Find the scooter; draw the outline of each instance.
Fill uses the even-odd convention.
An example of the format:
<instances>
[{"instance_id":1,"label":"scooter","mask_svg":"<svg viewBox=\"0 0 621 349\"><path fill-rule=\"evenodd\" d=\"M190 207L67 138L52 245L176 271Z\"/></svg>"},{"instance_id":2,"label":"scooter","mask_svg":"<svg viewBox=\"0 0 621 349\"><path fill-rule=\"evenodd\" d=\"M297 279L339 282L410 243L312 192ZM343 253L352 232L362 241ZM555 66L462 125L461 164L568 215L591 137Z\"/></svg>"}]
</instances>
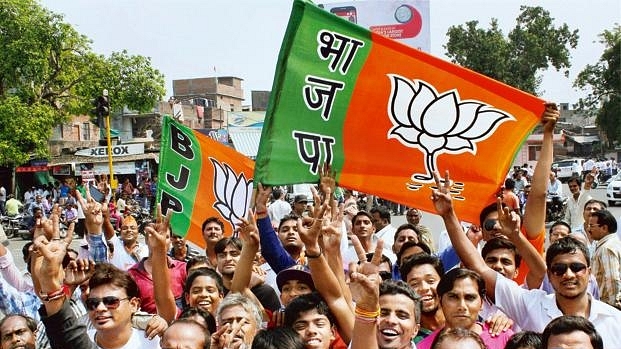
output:
<instances>
[{"instance_id":1,"label":"scooter","mask_svg":"<svg viewBox=\"0 0 621 349\"><path fill-rule=\"evenodd\" d=\"M568 199L566 197L554 196L548 196L546 200L546 222L553 222L558 221L563 219L565 214L567 202Z\"/></svg>"}]
</instances>

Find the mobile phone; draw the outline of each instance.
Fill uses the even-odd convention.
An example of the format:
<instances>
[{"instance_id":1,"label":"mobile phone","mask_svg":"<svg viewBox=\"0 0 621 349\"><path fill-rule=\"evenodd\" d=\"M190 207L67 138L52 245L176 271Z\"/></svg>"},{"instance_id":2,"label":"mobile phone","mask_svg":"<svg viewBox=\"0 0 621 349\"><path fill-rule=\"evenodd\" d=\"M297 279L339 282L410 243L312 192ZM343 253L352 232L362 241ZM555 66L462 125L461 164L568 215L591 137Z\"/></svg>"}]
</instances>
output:
<instances>
[{"instance_id":1,"label":"mobile phone","mask_svg":"<svg viewBox=\"0 0 621 349\"><path fill-rule=\"evenodd\" d=\"M330 10L330 12L340 17L344 18L353 23L357 23L357 11L355 7L353 6L343 6L341 7L335 7Z\"/></svg>"},{"instance_id":2,"label":"mobile phone","mask_svg":"<svg viewBox=\"0 0 621 349\"><path fill-rule=\"evenodd\" d=\"M97 202L102 203L104 200L104 194L100 191L94 186L93 185L89 185L89 192L91 197Z\"/></svg>"}]
</instances>

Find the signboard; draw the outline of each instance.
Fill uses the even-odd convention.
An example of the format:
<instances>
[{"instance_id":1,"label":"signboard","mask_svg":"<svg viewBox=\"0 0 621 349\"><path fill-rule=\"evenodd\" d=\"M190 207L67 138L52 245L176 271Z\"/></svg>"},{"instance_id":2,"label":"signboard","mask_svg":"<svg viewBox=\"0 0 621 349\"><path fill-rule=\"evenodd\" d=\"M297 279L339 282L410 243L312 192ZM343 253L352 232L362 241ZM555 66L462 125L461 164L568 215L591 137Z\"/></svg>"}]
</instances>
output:
<instances>
[{"instance_id":1,"label":"signboard","mask_svg":"<svg viewBox=\"0 0 621 349\"><path fill-rule=\"evenodd\" d=\"M144 154L144 143L136 143L134 144L130 144L116 145L112 147L112 156L124 156L129 155ZM108 157L108 146L100 146L102 147L97 147L79 150L74 154L78 156L103 157Z\"/></svg>"},{"instance_id":2,"label":"signboard","mask_svg":"<svg viewBox=\"0 0 621 349\"><path fill-rule=\"evenodd\" d=\"M96 175L109 174L109 164L106 162L99 163L95 163L81 164L76 167L75 176L84 176L85 171L87 173L91 172ZM115 174L136 174L136 165L135 161L130 161L128 162L114 162L113 169Z\"/></svg>"},{"instance_id":3,"label":"signboard","mask_svg":"<svg viewBox=\"0 0 621 349\"><path fill-rule=\"evenodd\" d=\"M53 166L52 170L52 174L56 176L57 175L70 175L71 173L71 165L67 164L68 165L61 165Z\"/></svg>"},{"instance_id":4,"label":"signboard","mask_svg":"<svg viewBox=\"0 0 621 349\"><path fill-rule=\"evenodd\" d=\"M318 5L330 13L368 29L372 32L400 42L411 47L427 52L431 52L430 37L430 13L428 0L393 0L391 1L353 1Z\"/></svg>"}]
</instances>

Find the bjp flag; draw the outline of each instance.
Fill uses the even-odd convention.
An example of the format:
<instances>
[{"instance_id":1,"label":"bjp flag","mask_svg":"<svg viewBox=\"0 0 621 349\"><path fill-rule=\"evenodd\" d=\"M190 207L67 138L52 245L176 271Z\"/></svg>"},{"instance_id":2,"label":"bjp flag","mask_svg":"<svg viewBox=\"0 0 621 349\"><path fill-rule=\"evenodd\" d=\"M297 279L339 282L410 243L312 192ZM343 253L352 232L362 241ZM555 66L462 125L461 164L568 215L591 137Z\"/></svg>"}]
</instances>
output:
<instances>
[{"instance_id":1,"label":"bjp flag","mask_svg":"<svg viewBox=\"0 0 621 349\"><path fill-rule=\"evenodd\" d=\"M201 247L205 247L201 227L207 217L217 217L225 223L224 235L230 236L239 220L245 216L251 200L253 180L254 162L249 158L229 147L220 143L201 133L188 128L168 117L164 117L159 163L158 182L158 199L164 212L172 209L171 226L173 234L184 236Z\"/></svg>"},{"instance_id":2,"label":"bjp flag","mask_svg":"<svg viewBox=\"0 0 621 349\"><path fill-rule=\"evenodd\" d=\"M295 0L280 53L256 162L254 181L271 185L316 182L321 163L330 163L337 173L337 183L341 186L375 195L403 204L435 212L429 197L433 181L432 171L450 171L454 204L460 219L477 222L480 209L494 199L519 147L538 122L545 108L543 100L477 73L437 58L374 33L327 12L307 1Z\"/></svg>"}]
</instances>

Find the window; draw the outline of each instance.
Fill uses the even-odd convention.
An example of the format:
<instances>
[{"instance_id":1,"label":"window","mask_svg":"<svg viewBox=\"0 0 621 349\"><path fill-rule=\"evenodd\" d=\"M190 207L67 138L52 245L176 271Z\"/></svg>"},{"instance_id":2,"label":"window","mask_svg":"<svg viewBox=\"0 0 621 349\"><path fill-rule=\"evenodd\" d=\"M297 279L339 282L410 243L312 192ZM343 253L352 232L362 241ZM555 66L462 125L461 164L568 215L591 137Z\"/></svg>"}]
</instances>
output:
<instances>
[{"instance_id":1,"label":"window","mask_svg":"<svg viewBox=\"0 0 621 349\"><path fill-rule=\"evenodd\" d=\"M528 149L528 161L537 161L539 157L540 156L538 156L541 150L541 146L529 146Z\"/></svg>"},{"instance_id":2,"label":"window","mask_svg":"<svg viewBox=\"0 0 621 349\"><path fill-rule=\"evenodd\" d=\"M81 140L89 140L91 139L90 132L90 122L84 122L86 123L82 123L81 132Z\"/></svg>"}]
</instances>

